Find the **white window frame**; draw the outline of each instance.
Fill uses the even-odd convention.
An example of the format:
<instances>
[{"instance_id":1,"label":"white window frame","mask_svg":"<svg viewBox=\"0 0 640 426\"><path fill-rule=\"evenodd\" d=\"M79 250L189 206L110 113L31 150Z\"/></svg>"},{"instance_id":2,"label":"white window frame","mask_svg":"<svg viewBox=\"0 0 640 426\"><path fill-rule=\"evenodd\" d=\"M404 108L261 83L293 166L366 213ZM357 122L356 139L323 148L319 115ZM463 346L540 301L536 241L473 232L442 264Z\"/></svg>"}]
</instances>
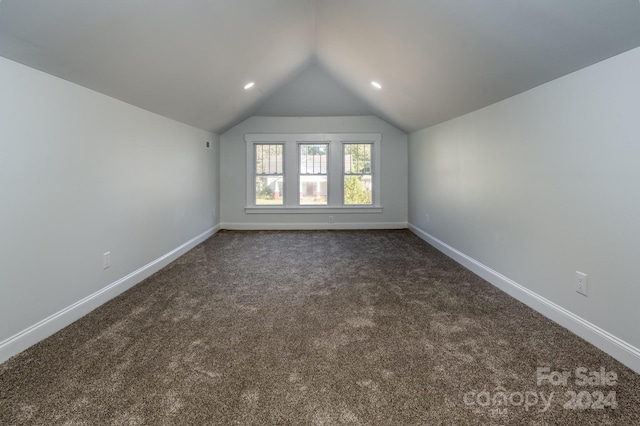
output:
<instances>
[{"instance_id":1,"label":"white window frame","mask_svg":"<svg viewBox=\"0 0 640 426\"><path fill-rule=\"evenodd\" d=\"M383 209L381 203L380 192L381 158L380 154L382 135L378 133L306 133L302 134L245 134L246 150L246 213L381 213ZM329 143L329 156L327 163L328 204L326 206L304 205L299 205L299 146L303 143ZM372 158L373 192L371 205L344 205L344 193L343 172L344 168L343 147L347 143L372 143ZM280 143L284 144L283 156L284 160L283 168L284 182L283 205L267 206L255 204L255 144Z\"/></svg>"},{"instance_id":2,"label":"white window frame","mask_svg":"<svg viewBox=\"0 0 640 426\"><path fill-rule=\"evenodd\" d=\"M300 198L300 193L301 192L297 191L298 199L298 205L302 207L324 207L329 206L330 199L330 195L329 176L331 169L331 144L325 141L318 142L305 142L297 141L297 153L298 188L300 188L303 176L326 176L327 180L327 205L319 205L309 204L303 205ZM326 168L326 174L302 174L301 172L302 166L300 162L301 158L301 147L304 145L326 145L327 149Z\"/></svg>"},{"instance_id":3,"label":"white window frame","mask_svg":"<svg viewBox=\"0 0 640 426\"><path fill-rule=\"evenodd\" d=\"M370 155L371 156L370 163L370 172L369 174L373 177L375 175L374 164L375 159L374 158L375 153L373 148L373 144L369 142L362 142L360 141L356 142L346 141L341 142L341 150L342 166L341 173L342 201L344 205L345 194L344 193L344 186L345 178L348 174L345 173L346 168L345 159L345 151L346 145L372 145ZM351 206L366 206L375 205L374 196L374 188L372 188L372 203L364 205L348 205ZM363 174L353 174L353 173L348 175L359 176Z\"/></svg>"},{"instance_id":4,"label":"white window frame","mask_svg":"<svg viewBox=\"0 0 640 426\"><path fill-rule=\"evenodd\" d=\"M252 191L252 198L254 205L264 207L264 205L260 205L256 203L257 198L256 187L256 181L258 176L257 169L257 145L266 145L273 146L282 145L282 170L281 174L273 174L268 176L283 176L282 184L283 190L281 194L283 201L282 205L275 205L277 208L286 204L285 196L285 192L284 188L286 184L284 177L285 175L286 156L285 151L285 147L284 143L274 142L270 142L268 143L254 143L252 146L253 153L251 154L253 158L252 167L252 176L253 180Z\"/></svg>"}]
</instances>

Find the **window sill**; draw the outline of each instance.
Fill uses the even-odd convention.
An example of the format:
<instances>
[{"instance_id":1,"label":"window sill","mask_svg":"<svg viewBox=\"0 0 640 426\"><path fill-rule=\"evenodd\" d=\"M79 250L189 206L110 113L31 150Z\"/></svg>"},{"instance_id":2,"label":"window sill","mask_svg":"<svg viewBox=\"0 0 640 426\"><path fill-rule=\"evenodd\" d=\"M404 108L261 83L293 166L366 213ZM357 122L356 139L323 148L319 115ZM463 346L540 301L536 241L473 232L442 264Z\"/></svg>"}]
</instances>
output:
<instances>
[{"instance_id":1,"label":"window sill","mask_svg":"<svg viewBox=\"0 0 640 426\"><path fill-rule=\"evenodd\" d=\"M382 213L383 209L381 206L362 206L322 207L314 206L284 207L286 206L258 207L253 206L245 208L245 213L248 214L357 214L378 213Z\"/></svg>"}]
</instances>

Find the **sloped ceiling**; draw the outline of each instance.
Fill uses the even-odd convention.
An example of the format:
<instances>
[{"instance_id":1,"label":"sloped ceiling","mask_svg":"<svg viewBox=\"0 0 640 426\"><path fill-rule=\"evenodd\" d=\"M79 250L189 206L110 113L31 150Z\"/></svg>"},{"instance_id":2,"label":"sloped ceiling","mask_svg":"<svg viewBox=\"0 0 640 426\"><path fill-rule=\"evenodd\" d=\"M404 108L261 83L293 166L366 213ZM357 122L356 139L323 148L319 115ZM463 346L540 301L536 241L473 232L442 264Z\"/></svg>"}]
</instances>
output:
<instances>
[{"instance_id":1,"label":"sloped ceiling","mask_svg":"<svg viewBox=\"0 0 640 426\"><path fill-rule=\"evenodd\" d=\"M290 98L299 103L300 75L308 67L318 67L352 92L350 96L384 119L409 132L441 122L498 101L640 45L640 3L636 0L546 0L524 1L502 0L47 0L0 0L0 55L187 124L220 133L261 109L267 113ZM320 99L309 96L307 105L298 111L318 111ZM383 85L383 90L373 90L369 82L375 79ZM256 81L256 86L247 92L242 88L248 81Z\"/></svg>"}]
</instances>

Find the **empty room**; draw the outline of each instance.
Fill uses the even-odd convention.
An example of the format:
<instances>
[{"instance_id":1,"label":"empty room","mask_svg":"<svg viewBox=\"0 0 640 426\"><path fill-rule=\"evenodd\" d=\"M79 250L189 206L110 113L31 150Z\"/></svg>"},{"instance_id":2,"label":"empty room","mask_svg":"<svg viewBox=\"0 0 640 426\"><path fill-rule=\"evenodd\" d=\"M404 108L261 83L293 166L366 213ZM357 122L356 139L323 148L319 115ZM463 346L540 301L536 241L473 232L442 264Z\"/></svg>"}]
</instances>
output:
<instances>
[{"instance_id":1,"label":"empty room","mask_svg":"<svg viewBox=\"0 0 640 426\"><path fill-rule=\"evenodd\" d=\"M636 0L153 0L0 0L0 425L640 425L640 274L633 267L640 259L640 2Z\"/></svg>"}]
</instances>

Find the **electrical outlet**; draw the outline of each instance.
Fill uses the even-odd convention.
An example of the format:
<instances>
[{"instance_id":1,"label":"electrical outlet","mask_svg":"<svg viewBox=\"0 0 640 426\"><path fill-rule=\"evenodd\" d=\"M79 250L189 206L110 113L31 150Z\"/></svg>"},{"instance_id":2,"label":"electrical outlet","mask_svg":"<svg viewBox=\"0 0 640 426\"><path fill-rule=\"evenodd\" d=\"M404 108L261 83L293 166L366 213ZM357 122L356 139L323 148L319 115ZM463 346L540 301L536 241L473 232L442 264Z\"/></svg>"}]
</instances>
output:
<instances>
[{"instance_id":1,"label":"electrical outlet","mask_svg":"<svg viewBox=\"0 0 640 426\"><path fill-rule=\"evenodd\" d=\"M330 223L334 223L334 216L330 215L328 219L329 224Z\"/></svg>"},{"instance_id":2,"label":"electrical outlet","mask_svg":"<svg viewBox=\"0 0 640 426\"><path fill-rule=\"evenodd\" d=\"M427 214L425 214L426 225L427 224L429 224L430 220L428 212Z\"/></svg>"},{"instance_id":3,"label":"electrical outlet","mask_svg":"<svg viewBox=\"0 0 640 426\"><path fill-rule=\"evenodd\" d=\"M107 269L110 268L111 265L110 252L105 252L103 255L103 269Z\"/></svg>"},{"instance_id":4,"label":"electrical outlet","mask_svg":"<svg viewBox=\"0 0 640 426\"><path fill-rule=\"evenodd\" d=\"M212 148L212 145L211 141L205 141L205 148L210 149Z\"/></svg>"},{"instance_id":5,"label":"electrical outlet","mask_svg":"<svg viewBox=\"0 0 640 426\"><path fill-rule=\"evenodd\" d=\"M587 274L581 273L583 272L576 271L576 291L581 294L585 296L588 296L588 278Z\"/></svg>"}]
</instances>

